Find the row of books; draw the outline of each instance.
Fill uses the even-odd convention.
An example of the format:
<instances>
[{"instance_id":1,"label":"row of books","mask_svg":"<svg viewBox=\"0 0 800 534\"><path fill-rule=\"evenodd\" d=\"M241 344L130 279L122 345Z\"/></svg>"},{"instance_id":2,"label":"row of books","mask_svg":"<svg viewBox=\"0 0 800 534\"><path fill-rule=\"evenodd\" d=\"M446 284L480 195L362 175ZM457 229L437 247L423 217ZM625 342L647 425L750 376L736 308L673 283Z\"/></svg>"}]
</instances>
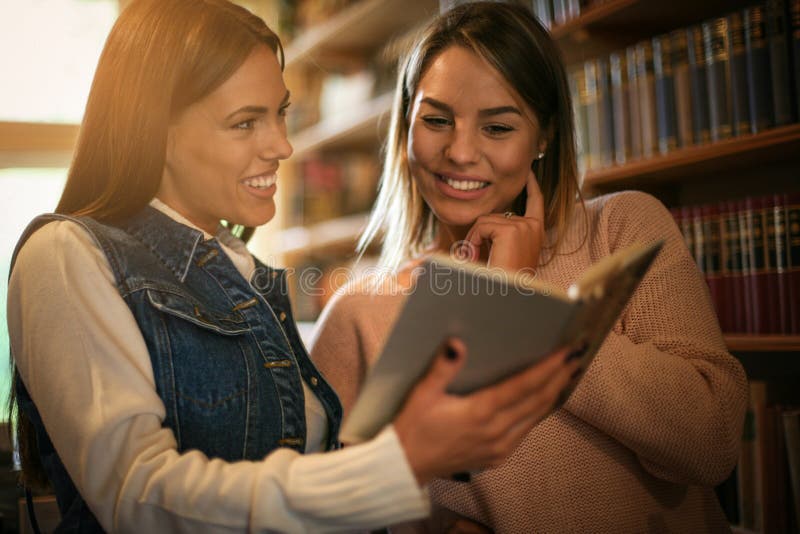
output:
<instances>
[{"instance_id":1,"label":"row of books","mask_svg":"<svg viewBox=\"0 0 800 534\"><path fill-rule=\"evenodd\" d=\"M560 25L580 16L583 11L589 6L602 3L602 0L532 0L531 8L543 25L549 29L557 25Z\"/></svg>"},{"instance_id":2,"label":"row of books","mask_svg":"<svg viewBox=\"0 0 800 534\"><path fill-rule=\"evenodd\" d=\"M739 200L675 208L671 210L689 248L706 279L722 330L731 333L764 334L800 334L800 193L786 193L760 197L749 197Z\"/></svg>"},{"instance_id":3,"label":"row of books","mask_svg":"<svg viewBox=\"0 0 800 534\"><path fill-rule=\"evenodd\" d=\"M759 132L796 121L800 112L800 0L767 0L767 2L692 26L654 37L604 57L591 60L570 71L570 83L574 101L582 169L598 169L668 152L681 148Z\"/></svg>"},{"instance_id":4,"label":"row of books","mask_svg":"<svg viewBox=\"0 0 800 534\"><path fill-rule=\"evenodd\" d=\"M355 151L337 154L313 155L303 160L298 166L300 174L299 179L293 182L290 198L290 208L287 221L290 226L314 224L329 219L369 211L376 195L379 170L379 163L375 154Z\"/></svg>"},{"instance_id":5,"label":"row of books","mask_svg":"<svg viewBox=\"0 0 800 534\"><path fill-rule=\"evenodd\" d=\"M767 382L755 380L749 384L749 404L744 427L739 461L732 476L716 489L720 502L730 522L747 530L764 534L800 532L800 406L796 393L791 393L791 385L784 382Z\"/></svg>"}]
</instances>

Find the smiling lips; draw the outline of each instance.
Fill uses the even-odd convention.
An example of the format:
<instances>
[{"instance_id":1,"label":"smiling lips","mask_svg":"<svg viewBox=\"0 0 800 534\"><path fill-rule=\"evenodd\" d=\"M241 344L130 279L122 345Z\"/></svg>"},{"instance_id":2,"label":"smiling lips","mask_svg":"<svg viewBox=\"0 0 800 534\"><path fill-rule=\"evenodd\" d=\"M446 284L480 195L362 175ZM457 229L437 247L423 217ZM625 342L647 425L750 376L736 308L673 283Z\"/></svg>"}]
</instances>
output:
<instances>
[{"instance_id":1,"label":"smiling lips","mask_svg":"<svg viewBox=\"0 0 800 534\"><path fill-rule=\"evenodd\" d=\"M242 183L247 186L260 190L264 190L272 186L276 183L277 177L276 173L269 174L264 174L256 176L245 179Z\"/></svg>"},{"instance_id":2,"label":"smiling lips","mask_svg":"<svg viewBox=\"0 0 800 534\"><path fill-rule=\"evenodd\" d=\"M435 174L436 184L441 193L448 197L461 200L471 200L476 199L484 195L490 183L473 177L449 174L447 175L439 174Z\"/></svg>"}]
</instances>

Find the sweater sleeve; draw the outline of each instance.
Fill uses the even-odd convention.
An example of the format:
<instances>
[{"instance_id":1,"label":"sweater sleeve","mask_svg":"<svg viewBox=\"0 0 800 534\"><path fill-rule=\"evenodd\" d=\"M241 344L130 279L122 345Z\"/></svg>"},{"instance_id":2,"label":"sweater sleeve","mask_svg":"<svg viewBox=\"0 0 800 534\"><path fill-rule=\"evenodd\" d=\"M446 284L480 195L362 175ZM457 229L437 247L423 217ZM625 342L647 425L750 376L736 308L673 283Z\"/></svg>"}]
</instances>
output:
<instances>
[{"instance_id":1,"label":"sweater sleeve","mask_svg":"<svg viewBox=\"0 0 800 534\"><path fill-rule=\"evenodd\" d=\"M51 222L36 232L21 249L9 284L8 315L11 346L19 372L39 410L48 433L72 480L105 530L117 532L236 532L246 531L317 532L377 527L427 515L429 506L425 492L419 488L392 427L368 443L325 454L300 455L288 449L278 449L259 462L240 461L231 463L208 458L198 451L179 452L172 431L161 426L166 410L156 391L149 354L132 313L117 292L107 259L85 231L72 222Z\"/></svg>"},{"instance_id":2,"label":"sweater sleeve","mask_svg":"<svg viewBox=\"0 0 800 534\"><path fill-rule=\"evenodd\" d=\"M634 243L665 239L665 245L584 377L564 408L633 450L644 468L653 475L672 482L711 485L723 481L737 461L747 397L746 376L740 363L727 352L712 305L706 284L668 211L658 200L644 193L629 192L616 195L607 201L596 231L606 233L609 253Z\"/></svg>"}]
</instances>

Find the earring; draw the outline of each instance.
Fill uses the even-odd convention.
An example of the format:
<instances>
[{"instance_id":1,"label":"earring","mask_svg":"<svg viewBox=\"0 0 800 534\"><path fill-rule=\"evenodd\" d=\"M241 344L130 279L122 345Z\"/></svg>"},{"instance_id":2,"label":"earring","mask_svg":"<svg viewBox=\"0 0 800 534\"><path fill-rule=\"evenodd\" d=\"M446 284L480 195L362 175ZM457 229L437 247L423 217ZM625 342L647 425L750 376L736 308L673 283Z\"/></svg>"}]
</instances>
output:
<instances>
[{"instance_id":1,"label":"earring","mask_svg":"<svg viewBox=\"0 0 800 534\"><path fill-rule=\"evenodd\" d=\"M545 152L541 151L543 152L539 152L538 155L537 159L541 160L544 157L545 153Z\"/></svg>"}]
</instances>

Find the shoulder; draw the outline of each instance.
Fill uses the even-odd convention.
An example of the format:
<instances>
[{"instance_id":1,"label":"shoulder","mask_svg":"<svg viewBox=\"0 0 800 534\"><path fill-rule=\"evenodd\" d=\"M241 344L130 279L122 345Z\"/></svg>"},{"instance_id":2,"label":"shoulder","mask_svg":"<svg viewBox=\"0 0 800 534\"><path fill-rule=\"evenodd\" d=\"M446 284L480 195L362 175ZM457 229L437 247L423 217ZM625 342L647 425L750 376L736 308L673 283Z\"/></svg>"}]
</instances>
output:
<instances>
[{"instance_id":1,"label":"shoulder","mask_svg":"<svg viewBox=\"0 0 800 534\"><path fill-rule=\"evenodd\" d=\"M602 234L600 238L606 240L611 251L636 242L647 242L658 239L682 242L682 237L669 211L662 202L650 194L638 191L623 191L604 195L586 201L587 211L593 214L596 222L595 232Z\"/></svg>"},{"instance_id":2,"label":"shoulder","mask_svg":"<svg viewBox=\"0 0 800 534\"><path fill-rule=\"evenodd\" d=\"M62 219L48 221L32 231L18 251L16 261L18 263L47 265L56 261L69 261L75 259L89 259L96 260L103 256L100 246L86 227L73 220Z\"/></svg>"}]
</instances>

